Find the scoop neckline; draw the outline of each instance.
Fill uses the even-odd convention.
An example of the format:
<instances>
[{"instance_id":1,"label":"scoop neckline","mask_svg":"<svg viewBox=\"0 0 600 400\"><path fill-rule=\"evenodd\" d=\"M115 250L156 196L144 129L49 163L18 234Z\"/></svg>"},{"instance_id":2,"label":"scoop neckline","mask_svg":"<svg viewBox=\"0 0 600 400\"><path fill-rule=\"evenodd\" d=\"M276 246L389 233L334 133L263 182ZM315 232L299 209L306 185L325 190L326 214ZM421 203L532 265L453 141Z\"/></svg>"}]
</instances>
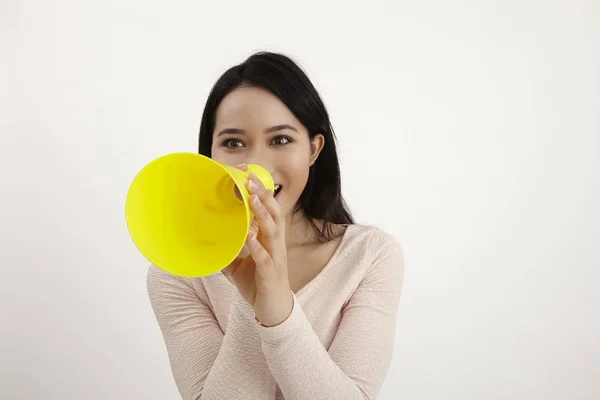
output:
<instances>
[{"instance_id":1,"label":"scoop neckline","mask_svg":"<svg viewBox=\"0 0 600 400\"><path fill-rule=\"evenodd\" d=\"M327 274L327 271L331 269L331 265L333 265L345 247L347 241L349 236L349 231L354 228L354 224L348 224L346 228L336 249L333 254L325 265L321 270L314 278L301 288L295 292L295 296L299 297L305 292L311 289L311 287L316 285L322 278L323 276Z\"/></svg>"}]
</instances>

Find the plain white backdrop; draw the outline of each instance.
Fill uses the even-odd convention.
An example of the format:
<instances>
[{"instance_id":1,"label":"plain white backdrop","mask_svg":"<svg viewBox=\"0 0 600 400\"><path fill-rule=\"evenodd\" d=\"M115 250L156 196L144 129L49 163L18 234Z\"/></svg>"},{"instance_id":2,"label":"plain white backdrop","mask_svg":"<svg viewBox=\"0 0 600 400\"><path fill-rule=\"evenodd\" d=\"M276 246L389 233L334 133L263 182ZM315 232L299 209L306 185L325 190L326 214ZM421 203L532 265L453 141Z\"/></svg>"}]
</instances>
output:
<instances>
[{"instance_id":1,"label":"plain white backdrop","mask_svg":"<svg viewBox=\"0 0 600 400\"><path fill-rule=\"evenodd\" d=\"M359 223L378 225L394 234L404 246L407 264L394 358L379 399L512 399L600 399L600 12L598 0L364 2L138 1L4 1L0 5L0 399L177 399L162 337L150 308L145 287L147 264L130 240L123 217L126 190L137 171L153 158L174 151L195 151L201 114L209 89L221 73L256 50L282 51L300 62L323 95L339 139L344 193Z\"/></svg>"}]
</instances>

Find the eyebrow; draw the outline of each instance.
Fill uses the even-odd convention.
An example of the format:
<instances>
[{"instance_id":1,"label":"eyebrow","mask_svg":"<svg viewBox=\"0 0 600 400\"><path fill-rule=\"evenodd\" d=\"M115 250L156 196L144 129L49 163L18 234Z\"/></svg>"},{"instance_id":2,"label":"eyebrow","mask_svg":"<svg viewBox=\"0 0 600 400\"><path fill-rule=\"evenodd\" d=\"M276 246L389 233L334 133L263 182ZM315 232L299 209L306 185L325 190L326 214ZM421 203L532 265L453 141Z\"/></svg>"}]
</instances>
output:
<instances>
[{"instance_id":1,"label":"eyebrow","mask_svg":"<svg viewBox=\"0 0 600 400\"><path fill-rule=\"evenodd\" d=\"M297 129L290 125L286 124L280 124L282 125L278 125L270 127L264 130L265 135L266 134L288 129L293 131L298 132ZM225 128L219 132L217 136L220 136L224 134L241 134L245 133L245 131L241 129L233 128Z\"/></svg>"}]
</instances>

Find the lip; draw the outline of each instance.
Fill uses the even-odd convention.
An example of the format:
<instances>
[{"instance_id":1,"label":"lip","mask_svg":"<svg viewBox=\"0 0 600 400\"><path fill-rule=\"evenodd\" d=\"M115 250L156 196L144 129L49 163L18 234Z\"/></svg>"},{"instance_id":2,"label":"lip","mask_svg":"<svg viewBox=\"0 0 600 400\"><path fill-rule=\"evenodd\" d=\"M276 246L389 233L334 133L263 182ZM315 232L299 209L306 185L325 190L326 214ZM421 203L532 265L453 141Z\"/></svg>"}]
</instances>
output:
<instances>
[{"instance_id":1,"label":"lip","mask_svg":"<svg viewBox=\"0 0 600 400\"><path fill-rule=\"evenodd\" d=\"M282 189L282 185L276 184L275 183L274 196L276 198L277 198L279 194L280 194Z\"/></svg>"}]
</instances>

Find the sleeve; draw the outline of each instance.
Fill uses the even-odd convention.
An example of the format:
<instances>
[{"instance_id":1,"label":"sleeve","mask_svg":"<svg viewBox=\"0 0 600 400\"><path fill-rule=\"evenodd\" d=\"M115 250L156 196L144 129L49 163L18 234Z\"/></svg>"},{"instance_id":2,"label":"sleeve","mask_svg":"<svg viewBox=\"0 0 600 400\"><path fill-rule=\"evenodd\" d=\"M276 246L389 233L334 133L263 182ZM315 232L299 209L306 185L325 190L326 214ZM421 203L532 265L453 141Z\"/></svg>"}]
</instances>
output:
<instances>
[{"instance_id":1,"label":"sleeve","mask_svg":"<svg viewBox=\"0 0 600 400\"><path fill-rule=\"evenodd\" d=\"M150 301L165 342L174 379L183 400L222 400L248 398L269 400L274 398L275 388L266 361L260 352L260 337L253 327L255 322L251 308L237 292L231 304L228 326L224 334L210 308L198 296L188 281L151 266L148 275L147 283Z\"/></svg>"},{"instance_id":2,"label":"sleeve","mask_svg":"<svg viewBox=\"0 0 600 400\"><path fill-rule=\"evenodd\" d=\"M262 339L263 352L270 368L285 398L289 400L359 399L375 399L382 385L391 361L394 346L396 318L404 276L404 258L401 246L389 235L379 233L372 236L369 248L369 269L344 308L340 325L328 352L324 347L308 321L295 297L293 310L287 320L275 327L257 327Z\"/></svg>"}]
</instances>

